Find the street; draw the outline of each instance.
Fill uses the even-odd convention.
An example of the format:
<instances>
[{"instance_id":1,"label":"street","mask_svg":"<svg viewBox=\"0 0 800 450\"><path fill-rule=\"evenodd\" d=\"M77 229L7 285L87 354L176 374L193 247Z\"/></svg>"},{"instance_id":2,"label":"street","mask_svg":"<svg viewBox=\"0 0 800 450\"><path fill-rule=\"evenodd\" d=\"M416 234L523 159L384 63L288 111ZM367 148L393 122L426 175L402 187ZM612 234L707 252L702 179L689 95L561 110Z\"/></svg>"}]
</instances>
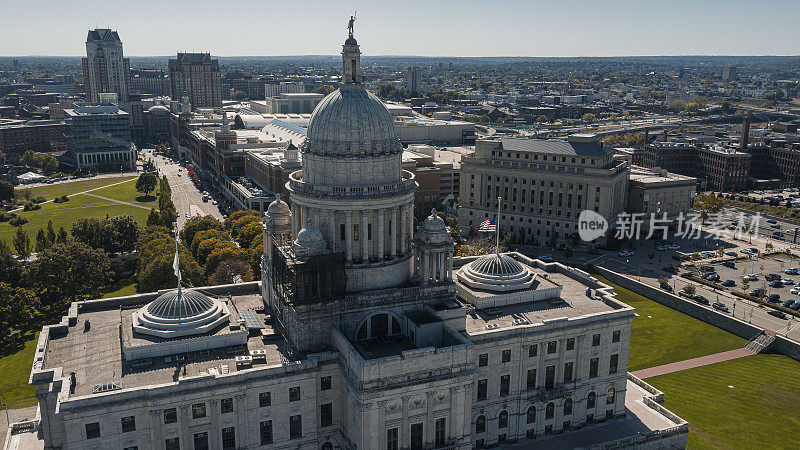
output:
<instances>
[{"instance_id":1,"label":"street","mask_svg":"<svg viewBox=\"0 0 800 450\"><path fill-rule=\"evenodd\" d=\"M213 204L211 199L207 202L203 202L202 197L202 192L195 187L184 168L170 159L153 153L152 150L145 150L141 153L145 159L152 159L159 172L159 176L166 176L170 184L172 191L172 199L178 214L177 221L178 229L182 229L189 217L200 215L210 215L222 221L223 217L218 206Z\"/></svg>"}]
</instances>

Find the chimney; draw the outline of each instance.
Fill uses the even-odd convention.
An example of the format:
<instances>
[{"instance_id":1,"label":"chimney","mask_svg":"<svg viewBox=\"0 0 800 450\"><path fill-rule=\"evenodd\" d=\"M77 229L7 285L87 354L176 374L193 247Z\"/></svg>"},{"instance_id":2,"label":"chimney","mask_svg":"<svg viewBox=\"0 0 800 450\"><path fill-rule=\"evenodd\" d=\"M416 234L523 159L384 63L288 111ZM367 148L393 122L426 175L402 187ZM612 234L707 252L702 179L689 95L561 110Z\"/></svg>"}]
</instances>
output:
<instances>
[{"instance_id":1,"label":"chimney","mask_svg":"<svg viewBox=\"0 0 800 450\"><path fill-rule=\"evenodd\" d=\"M743 121L741 134L740 145L740 149L746 149L748 145L750 125L750 119L749 115L745 115Z\"/></svg>"},{"instance_id":2,"label":"chimney","mask_svg":"<svg viewBox=\"0 0 800 450\"><path fill-rule=\"evenodd\" d=\"M666 128L663 133L663 142L668 142L668 131Z\"/></svg>"}]
</instances>

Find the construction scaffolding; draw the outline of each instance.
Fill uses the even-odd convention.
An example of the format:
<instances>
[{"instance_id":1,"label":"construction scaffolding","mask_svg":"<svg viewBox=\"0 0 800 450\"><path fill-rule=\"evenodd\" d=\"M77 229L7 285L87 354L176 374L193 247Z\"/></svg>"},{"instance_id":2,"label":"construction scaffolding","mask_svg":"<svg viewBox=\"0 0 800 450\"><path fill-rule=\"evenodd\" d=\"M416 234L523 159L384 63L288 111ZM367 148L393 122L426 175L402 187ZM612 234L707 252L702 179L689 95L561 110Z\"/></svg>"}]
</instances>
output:
<instances>
[{"instance_id":1,"label":"construction scaffolding","mask_svg":"<svg viewBox=\"0 0 800 450\"><path fill-rule=\"evenodd\" d=\"M278 242L277 238L273 237L273 254L271 266L272 270L271 279L278 300L288 304L312 304L344 297L346 285L345 264L344 252L323 254L310 257L300 257L295 253L290 244Z\"/></svg>"}]
</instances>

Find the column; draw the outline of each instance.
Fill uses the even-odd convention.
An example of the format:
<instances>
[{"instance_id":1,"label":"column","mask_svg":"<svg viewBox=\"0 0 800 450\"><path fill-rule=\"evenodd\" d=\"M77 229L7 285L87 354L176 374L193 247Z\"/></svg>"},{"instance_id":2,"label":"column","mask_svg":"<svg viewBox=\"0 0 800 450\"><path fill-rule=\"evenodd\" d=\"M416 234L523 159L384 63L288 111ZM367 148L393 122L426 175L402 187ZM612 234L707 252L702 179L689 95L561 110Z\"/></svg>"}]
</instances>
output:
<instances>
[{"instance_id":1,"label":"column","mask_svg":"<svg viewBox=\"0 0 800 450\"><path fill-rule=\"evenodd\" d=\"M333 210L327 211L327 216L329 225L330 239L331 250L335 253L339 250L339 243L340 239L339 234L339 229L338 225L335 220L335 214Z\"/></svg>"},{"instance_id":2,"label":"column","mask_svg":"<svg viewBox=\"0 0 800 450\"><path fill-rule=\"evenodd\" d=\"M352 211L345 211L345 254L347 262L351 262L352 260L353 229L352 224Z\"/></svg>"},{"instance_id":3,"label":"column","mask_svg":"<svg viewBox=\"0 0 800 450\"><path fill-rule=\"evenodd\" d=\"M408 421L409 415L409 403L411 396L407 395L402 397L402 403L403 401L402 410L402 422L399 428L399 447L404 449L410 447L410 425Z\"/></svg>"},{"instance_id":4,"label":"column","mask_svg":"<svg viewBox=\"0 0 800 450\"><path fill-rule=\"evenodd\" d=\"M246 394L240 394L235 396L236 403L235 408L237 419L236 433L237 439L237 448L246 448L250 446L250 433L248 433L248 416L246 408Z\"/></svg>"},{"instance_id":5,"label":"column","mask_svg":"<svg viewBox=\"0 0 800 450\"><path fill-rule=\"evenodd\" d=\"M360 230L361 250L360 254L363 262L369 262L369 255L368 251L369 247L369 237L368 228L369 210L361 210L361 223Z\"/></svg>"},{"instance_id":6,"label":"column","mask_svg":"<svg viewBox=\"0 0 800 450\"><path fill-rule=\"evenodd\" d=\"M320 223L320 216L319 211L315 209L312 213L312 221L314 226L319 229Z\"/></svg>"},{"instance_id":7,"label":"column","mask_svg":"<svg viewBox=\"0 0 800 450\"><path fill-rule=\"evenodd\" d=\"M192 439L191 433L189 429L189 405L181 405L179 409L180 409L180 416L181 432L180 436L181 446L184 442L188 445L188 443L193 442ZM211 439L211 436L208 437Z\"/></svg>"},{"instance_id":8,"label":"column","mask_svg":"<svg viewBox=\"0 0 800 450\"><path fill-rule=\"evenodd\" d=\"M384 249L384 243L385 239L384 230L384 220L385 222L384 214L385 210L380 208L377 212L377 232L376 239L377 237L376 256L381 260L383 260L385 256Z\"/></svg>"},{"instance_id":9,"label":"column","mask_svg":"<svg viewBox=\"0 0 800 450\"><path fill-rule=\"evenodd\" d=\"M422 285L427 285L430 277L429 275L430 265L429 251L427 249L423 251L422 259L421 282Z\"/></svg>"},{"instance_id":10,"label":"column","mask_svg":"<svg viewBox=\"0 0 800 450\"><path fill-rule=\"evenodd\" d=\"M221 448L221 436L220 417L219 402L216 398L209 401L209 409L207 412L211 418L211 426L208 433L209 447L212 450L217 450ZM186 446L190 445L187 441ZM237 432L239 432L238 427L237 428Z\"/></svg>"},{"instance_id":11,"label":"column","mask_svg":"<svg viewBox=\"0 0 800 450\"><path fill-rule=\"evenodd\" d=\"M302 214L300 220L299 227L298 231L303 228L305 227L308 222L309 216L309 209L306 205L301 207Z\"/></svg>"},{"instance_id":12,"label":"column","mask_svg":"<svg viewBox=\"0 0 800 450\"><path fill-rule=\"evenodd\" d=\"M150 439L152 448L155 449L161 448L164 442L162 428L163 421L162 410L150 410ZM43 418L46 414L41 414Z\"/></svg>"},{"instance_id":13,"label":"column","mask_svg":"<svg viewBox=\"0 0 800 450\"><path fill-rule=\"evenodd\" d=\"M453 264L453 253L451 252L447 252L447 271L446 275L448 280L452 280Z\"/></svg>"},{"instance_id":14,"label":"column","mask_svg":"<svg viewBox=\"0 0 800 450\"><path fill-rule=\"evenodd\" d=\"M434 433L433 402L434 392L430 391L426 393L426 416L424 424L424 436L425 448L431 448L434 441Z\"/></svg>"},{"instance_id":15,"label":"column","mask_svg":"<svg viewBox=\"0 0 800 450\"><path fill-rule=\"evenodd\" d=\"M296 236L299 231L300 217L300 209L297 205L293 204L291 208L292 218L291 216L292 222L291 220L292 228L292 237Z\"/></svg>"},{"instance_id":16,"label":"column","mask_svg":"<svg viewBox=\"0 0 800 450\"><path fill-rule=\"evenodd\" d=\"M407 245L407 241L408 227L407 223L408 219L408 215L407 211L408 209L408 205L403 205L400 212L401 218L401 235L400 244L399 255L403 255L406 253Z\"/></svg>"},{"instance_id":17,"label":"column","mask_svg":"<svg viewBox=\"0 0 800 450\"><path fill-rule=\"evenodd\" d=\"M411 240L413 240L414 230L414 210L412 204L406 204L407 217L407 238L405 247L405 251L409 252L411 248Z\"/></svg>"},{"instance_id":18,"label":"column","mask_svg":"<svg viewBox=\"0 0 800 450\"><path fill-rule=\"evenodd\" d=\"M445 279L445 259L444 261L445 253L441 252L437 255L439 267L438 281L442 283Z\"/></svg>"},{"instance_id":19,"label":"column","mask_svg":"<svg viewBox=\"0 0 800 450\"><path fill-rule=\"evenodd\" d=\"M390 220L391 220L390 227L390 254L393 259L397 254L397 238L398 240L397 231L397 224L398 219L397 215L398 209L397 207L391 207Z\"/></svg>"},{"instance_id":20,"label":"column","mask_svg":"<svg viewBox=\"0 0 800 450\"><path fill-rule=\"evenodd\" d=\"M462 419L466 416L471 418L471 414L462 414L463 409L460 404L459 400L460 394L459 396L460 386L454 386L449 388L450 412L446 428L447 432L447 436L451 439L460 440L462 427Z\"/></svg>"}]
</instances>

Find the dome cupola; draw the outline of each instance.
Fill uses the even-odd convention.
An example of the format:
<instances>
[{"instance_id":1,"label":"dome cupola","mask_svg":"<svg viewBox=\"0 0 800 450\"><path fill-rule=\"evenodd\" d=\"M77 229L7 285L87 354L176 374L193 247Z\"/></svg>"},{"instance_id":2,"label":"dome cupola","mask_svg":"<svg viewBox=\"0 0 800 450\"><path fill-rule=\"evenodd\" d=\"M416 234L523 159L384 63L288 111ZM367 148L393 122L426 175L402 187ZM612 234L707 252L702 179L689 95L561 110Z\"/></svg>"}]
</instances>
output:
<instances>
[{"instance_id":1,"label":"dome cupola","mask_svg":"<svg viewBox=\"0 0 800 450\"><path fill-rule=\"evenodd\" d=\"M510 291L530 288L536 277L535 273L508 255L496 253L482 256L463 267L458 274L458 280L474 289L498 292Z\"/></svg>"}]
</instances>

